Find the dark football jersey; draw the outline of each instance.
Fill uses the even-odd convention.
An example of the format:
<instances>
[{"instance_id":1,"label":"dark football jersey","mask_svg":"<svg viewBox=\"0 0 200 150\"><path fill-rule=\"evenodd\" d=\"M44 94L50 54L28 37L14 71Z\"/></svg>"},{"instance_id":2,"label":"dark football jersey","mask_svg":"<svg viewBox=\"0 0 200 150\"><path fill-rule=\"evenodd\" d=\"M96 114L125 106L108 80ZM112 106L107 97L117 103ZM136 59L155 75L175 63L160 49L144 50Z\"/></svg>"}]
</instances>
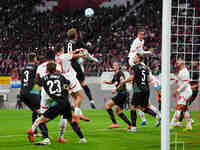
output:
<instances>
[{"instance_id":1,"label":"dark football jersey","mask_svg":"<svg viewBox=\"0 0 200 150\"><path fill-rule=\"evenodd\" d=\"M134 90L134 92L148 91L149 90L149 86L148 79L149 71L148 67L143 64L139 63L141 64L137 64L132 67L134 76L133 86Z\"/></svg>"},{"instance_id":2,"label":"dark football jersey","mask_svg":"<svg viewBox=\"0 0 200 150\"><path fill-rule=\"evenodd\" d=\"M45 90L48 95L56 101L57 99L64 98L68 97L68 90L67 92L66 87L69 86L70 82L70 81L65 78L65 77L58 73L52 73L54 74L49 74L45 76L41 79L40 84Z\"/></svg>"},{"instance_id":3,"label":"dark football jersey","mask_svg":"<svg viewBox=\"0 0 200 150\"><path fill-rule=\"evenodd\" d=\"M125 81L125 76L123 72L119 71L118 72L114 74L112 81L112 83L115 83L115 86L118 87L120 83L120 78L122 77ZM124 84L124 85L117 89L117 92L127 92L126 84Z\"/></svg>"},{"instance_id":4,"label":"dark football jersey","mask_svg":"<svg viewBox=\"0 0 200 150\"><path fill-rule=\"evenodd\" d=\"M77 40L68 40L70 41L66 41L64 45L65 45L65 51L66 53L72 51L77 50L75 49L85 48L87 49L86 45L84 44L79 40L75 41ZM82 70L80 64L78 63L78 59L80 58L74 58L71 60L71 64L75 71L78 72Z\"/></svg>"},{"instance_id":5,"label":"dark football jersey","mask_svg":"<svg viewBox=\"0 0 200 150\"><path fill-rule=\"evenodd\" d=\"M32 64L27 64L23 67L22 68L20 73L21 87L21 92L24 93L30 92L33 88L34 87L36 74L37 66Z\"/></svg>"}]
</instances>

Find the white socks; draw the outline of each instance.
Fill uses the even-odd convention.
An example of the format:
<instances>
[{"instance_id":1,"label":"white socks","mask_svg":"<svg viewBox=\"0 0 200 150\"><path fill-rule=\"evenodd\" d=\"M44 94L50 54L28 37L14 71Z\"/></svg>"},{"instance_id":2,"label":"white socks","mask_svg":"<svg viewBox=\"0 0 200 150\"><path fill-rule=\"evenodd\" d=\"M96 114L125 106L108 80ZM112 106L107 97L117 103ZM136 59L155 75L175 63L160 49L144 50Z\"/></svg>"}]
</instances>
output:
<instances>
[{"instance_id":1,"label":"white socks","mask_svg":"<svg viewBox=\"0 0 200 150\"><path fill-rule=\"evenodd\" d=\"M146 119L144 115L144 111L143 113L142 111L138 109L138 112L140 117L142 121L146 121Z\"/></svg>"},{"instance_id":2,"label":"white socks","mask_svg":"<svg viewBox=\"0 0 200 150\"><path fill-rule=\"evenodd\" d=\"M74 113L77 117L81 117L80 116L82 113L81 109L77 107L75 107Z\"/></svg>"},{"instance_id":3,"label":"white socks","mask_svg":"<svg viewBox=\"0 0 200 150\"><path fill-rule=\"evenodd\" d=\"M179 118L181 114L181 111L180 110L176 110L176 112L175 112L171 121L171 125L174 126L175 126L177 121Z\"/></svg>"},{"instance_id":4,"label":"white socks","mask_svg":"<svg viewBox=\"0 0 200 150\"><path fill-rule=\"evenodd\" d=\"M67 119L63 119L63 116L61 116L60 121L60 133L59 137L62 138L64 137L64 132L67 125Z\"/></svg>"}]
</instances>

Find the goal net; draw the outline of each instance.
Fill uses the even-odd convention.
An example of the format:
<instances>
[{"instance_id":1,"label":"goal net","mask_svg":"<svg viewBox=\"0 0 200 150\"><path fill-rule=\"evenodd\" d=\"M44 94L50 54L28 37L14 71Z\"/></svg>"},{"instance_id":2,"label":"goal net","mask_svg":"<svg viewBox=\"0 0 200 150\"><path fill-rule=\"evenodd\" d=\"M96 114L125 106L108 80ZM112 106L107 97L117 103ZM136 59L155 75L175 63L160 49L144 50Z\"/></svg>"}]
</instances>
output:
<instances>
[{"instance_id":1,"label":"goal net","mask_svg":"<svg viewBox=\"0 0 200 150\"><path fill-rule=\"evenodd\" d=\"M197 5L194 5L199 2L195 0L171 0L171 13L169 13L169 17L171 17L171 24L170 28L171 38L170 69L170 73L176 75L177 73L176 60L181 56L184 60L185 65L188 70L190 74L190 78L192 82L191 84L194 85L199 82L200 65L200 13L199 9ZM183 150L183 149L187 150L191 149L194 150L200 148L200 126L199 124L200 116L199 112L200 108L199 98L198 93L194 100L188 108L190 112L191 116L194 121L192 127L193 127L192 131L185 131L186 122L183 120L180 125L181 126L170 131L170 149L173 150ZM175 90L171 90L170 110L176 110L177 98L173 97L174 91ZM171 122L171 116L170 119ZM194 90L193 93L194 95Z\"/></svg>"}]
</instances>

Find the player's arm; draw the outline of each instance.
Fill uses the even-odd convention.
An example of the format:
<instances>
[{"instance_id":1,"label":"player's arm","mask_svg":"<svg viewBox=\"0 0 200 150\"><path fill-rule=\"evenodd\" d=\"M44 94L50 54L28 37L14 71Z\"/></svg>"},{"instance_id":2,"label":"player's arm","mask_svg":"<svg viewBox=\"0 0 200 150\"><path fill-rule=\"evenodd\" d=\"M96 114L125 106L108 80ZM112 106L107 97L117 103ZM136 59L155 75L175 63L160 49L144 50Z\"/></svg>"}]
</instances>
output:
<instances>
[{"instance_id":1,"label":"player's arm","mask_svg":"<svg viewBox=\"0 0 200 150\"><path fill-rule=\"evenodd\" d=\"M120 83L124 81L125 79L125 78L122 74L120 77ZM119 89L122 85L119 84L116 88L115 90Z\"/></svg>"},{"instance_id":2,"label":"player's arm","mask_svg":"<svg viewBox=\"0 0 200 150\"><path fill-rule=\"evenodd\" d=\"M148 82L151 84L153 84L153 77L150 75L148 75Z\"/></svg>"},{"instance_id":3,"label":"player's arm","mask_svg":"<svg viewBox=\"0 0 200 150\"><path fill-rule=\"evenodd\" d=\"M39 75L40 74L36 74L35 83L34 87L37 86L37 87L41 87L42 85L42 80Z\"/></svg>"},{"instance_id":4,"label":"player's arm","mask_svg":"<svg viewBox=\"0 0 200 150\"><path fill-rule=\"evenodd\" d=\"M120 83L120 85L123 85L129 82L132 82L134 79L134 75L131 75L128 79L124 80L123 79Z\"/></svg>"},{"instance_id":5,"label":"player's arm","mask_svg":"<svg viewBox=\"0 0 200 150\"><path fill-rule=\"evenodd\" d=\"M104 84L113 84L112 80L110 81L104 81Z\"/></svg>"},{"instance_id":6,"label":"player's arm","mask_svg":"<svg viewBox=\"0 0 200 150\"><path fill-rule=\"evenodd\" d=\"M104 81L104 84L113 84L115 81L113 76L113 79L110 81Z\"/></svg>"}]
</instances>

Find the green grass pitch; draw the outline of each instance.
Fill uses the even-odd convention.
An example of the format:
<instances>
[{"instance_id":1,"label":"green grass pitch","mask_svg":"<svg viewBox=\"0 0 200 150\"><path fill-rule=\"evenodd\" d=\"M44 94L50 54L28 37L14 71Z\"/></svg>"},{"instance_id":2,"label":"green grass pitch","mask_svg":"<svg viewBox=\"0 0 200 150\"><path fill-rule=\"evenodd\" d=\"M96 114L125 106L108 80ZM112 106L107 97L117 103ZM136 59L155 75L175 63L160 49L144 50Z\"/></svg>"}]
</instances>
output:
<instances>
[{"instance_id":1,"label":"green grass pitch","mask_svg":"<svg viewBox=\"0 0 200 150\"><path fill-rule=\"evenodd\" d=\"M116 116L118 122L121 128L115 129L106 129L111 122L105 110L85 110L84 114L90 118L91 118L91 122L86 122L80 121L80 125L85 137L89 142L86 144L78 144L79 139L76 135L72 130L70 125L68 124L67 130L65 132L65 137L70 141L67 143L58 143L57 141L59 130L59 117L48 123L49 135L52 139L52 144L47 146L38 146L34 145L28 141L26 133L27 129L31 127L31 112L27 110L0 110L0 150L62 150L66 149L71 150L136 150L160 150L160 127L158 128L155 127L155 120L150 116L146 115L148 123L147 125L142 127L139 124L141 119L138 119L137 124L137 133L132 133L128 132L124 129L128 126ZM200 128L198 120L198 113L194 112L192 115L195 122L193 126L193 131L189 132L183 133L182 128L176 129L171 132L171 139L170 137L171 145L171 150L183 150L183 146L185 150L200 150ZM36 138L35 141L41 140L41 138ZM128 111L125 113L130 117Z\"/></svg>"}]
</instances>

